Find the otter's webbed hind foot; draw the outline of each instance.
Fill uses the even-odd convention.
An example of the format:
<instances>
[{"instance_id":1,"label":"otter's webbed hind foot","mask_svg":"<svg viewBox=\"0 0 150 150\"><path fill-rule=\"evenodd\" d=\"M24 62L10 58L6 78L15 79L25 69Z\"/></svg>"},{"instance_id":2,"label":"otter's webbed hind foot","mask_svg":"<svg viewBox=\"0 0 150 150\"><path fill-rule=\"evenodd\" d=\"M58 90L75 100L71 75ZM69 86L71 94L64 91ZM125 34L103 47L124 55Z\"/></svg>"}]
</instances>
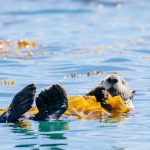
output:
<instances>
[{"instance_id":1,"label":"otter's webbed hind foot","mask_svg":"<svg viewBox=\"0 0 150 150\"><path fill-rule=\"evenodd\" d=\"M17 122L20 117L32 107L32 103L33 103L36 90L36 88L34 84L31 84L27 86L15 95L7 111L0 116L0 122Z\"/></svg>"},{"instance_id":2,"label":"otter's webbed hind foot","mask_svg":"<svg viewBox=\"0 0 150 150\"><path fill-rule=\"evenodd\" d=\"M35 120L58 120L61 115L67 110L68 106L68 102L67 95L65 91L60 85L56 84L54 85L48 89L46 89L40 93L36 99L36 105L39 111L39 113L35 115L34 121Z\"/></svg>"}]
</instances>

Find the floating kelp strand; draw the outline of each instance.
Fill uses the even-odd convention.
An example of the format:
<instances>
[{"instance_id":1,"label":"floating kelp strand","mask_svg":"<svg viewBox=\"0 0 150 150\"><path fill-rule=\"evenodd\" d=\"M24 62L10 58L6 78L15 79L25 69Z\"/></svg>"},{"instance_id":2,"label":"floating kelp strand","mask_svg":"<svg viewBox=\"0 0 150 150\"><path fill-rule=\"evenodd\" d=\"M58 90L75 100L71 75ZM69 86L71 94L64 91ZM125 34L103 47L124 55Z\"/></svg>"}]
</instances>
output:
<instances>
[{"instance_id":1,"label":"floating kelp strand","mask_svg":"<svg viewBox=\"0 0 150 150\"><path fill-rule=\"evenodd\" d=\"M87 77L96 76L100 74L103 74L103 72L99 70L96 70L92 72L88 71L87 73L83 74L77 74L75 73L67 75L64 75L64 79L71 78L79 78L86 75Z\"/></svg>"}]
</instances>

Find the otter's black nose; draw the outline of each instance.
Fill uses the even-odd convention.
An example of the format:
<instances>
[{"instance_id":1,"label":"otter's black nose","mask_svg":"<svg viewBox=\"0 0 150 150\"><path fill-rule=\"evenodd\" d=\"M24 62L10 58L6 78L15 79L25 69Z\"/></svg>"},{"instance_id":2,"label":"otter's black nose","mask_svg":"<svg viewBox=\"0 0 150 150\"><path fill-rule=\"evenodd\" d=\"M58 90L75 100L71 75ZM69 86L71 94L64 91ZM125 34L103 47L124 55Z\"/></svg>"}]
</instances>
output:
<instances>
[{"instance_id":1,"label":"otter's black nose","mask_svg":"<svg viewBox=\"0 0 150 150\"><path fill-rule=\"evenodd\" d=\"M114 84L118 82L118 79L113 77L110 77L110 79L109 77L107 81L111 84L113 85Z\"/></svg>"}]
</instances>

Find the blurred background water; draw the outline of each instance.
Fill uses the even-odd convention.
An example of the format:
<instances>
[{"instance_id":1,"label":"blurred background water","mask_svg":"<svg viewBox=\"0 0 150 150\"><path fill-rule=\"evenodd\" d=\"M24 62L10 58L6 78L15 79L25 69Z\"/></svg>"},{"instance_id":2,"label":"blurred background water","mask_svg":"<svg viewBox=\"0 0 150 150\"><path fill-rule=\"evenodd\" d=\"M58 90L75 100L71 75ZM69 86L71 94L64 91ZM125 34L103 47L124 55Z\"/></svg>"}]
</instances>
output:
<instances>
[{"instance_id":1,"label":"blurred background water","mask_svg":"<svg viewBox=\"0 0 150 150\"><path fill-rule=\"evenodd\" d=\"M134 98L135 111L128 116L107 120L85 121L81 120L73 121L39 122L32 121L29 129L13 126L7 126L4 124L0 124L0 139L1 149L80 149L91 149L114 150L150 150L150 105L149 101L150 91L150 9L150 0L144 0L141 1L131 0L42 0L0 0L0 40L10 40L15 42L21 39L27 39L38 43L41 45L29 50L33 51L33 56L26 60L18 59L12 56L7 58L0 57L0 81L7 80L15 80L15 87L0 85L0 108L8 106L12 98L21 88L30 83L35 83L38 89L37 94L43 88L54 83L58 83L63 85L69 95L83 95L100 82L100 80L110 72L116 72L127 80L130 85L136 90L136 94ZM103 72L95 76L87 76L87 72L91 72L99 70ZM81 76L76 78L66 76L74 73ZM7 50L12 53L18 49L12 48ZM39 55L42 51L46 55Z\"/></svg>"}]
</instances>

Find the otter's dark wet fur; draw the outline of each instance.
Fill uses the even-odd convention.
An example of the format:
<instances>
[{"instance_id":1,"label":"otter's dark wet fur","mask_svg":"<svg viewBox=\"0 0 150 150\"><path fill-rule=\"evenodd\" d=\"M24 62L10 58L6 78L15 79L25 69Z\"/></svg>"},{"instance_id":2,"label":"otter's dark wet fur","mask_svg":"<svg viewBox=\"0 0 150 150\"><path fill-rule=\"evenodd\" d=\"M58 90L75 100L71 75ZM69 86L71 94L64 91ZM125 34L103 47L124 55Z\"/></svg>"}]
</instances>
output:
<instances>
[{"instance_id":1,"label":"otter's dark wet fur","mask_svg":"<svg viewBox=\"0 0 150 150\"><path fill-rule=\"evenodd\" d=\"M61 86L56 84L57 85L51 85L53 86L47 89L46 89L40 93L36 99L36 105L38 109L39 113L35 115L34 120L52 120L50 119L56 120L67 110L68 106L68 104L67 95L65 91Z\"/></svg>"},{"instance_id":2,"label":"otter's dark wet fur","mask_svg":"<svg viewBox=\"0 0 150 150\"><path fill-rule=\"evenodd\" d=\"M67 110L68 106L68 104L67 95L65 91L61 86L56 84L57 85L53 85L49 88L42 91L41 92L36 99L36 105L38 109L39 112L34 116L31 116L29 119L42 121L47 120L58 120L61 115ZM33 100L34 102L35 91L36 89L34 84L32 84L25 87L25 88L16 94L11 103L7 111L3 113L0 117L0 121L1 123L6 122L18 122L21 117L25 117L22 115L29 110L32 106Z\"/></svg>"},{"instance_id":3,"label":"otter's dark wet fur","mask_svg":"<svg viewBox=\"0 0 150 150\"><path fill-rule=\"evenodd\" d=\"M17 122L20 117L21 119L21 116L31 108L33 103L36 90L36 88L34 84L31 84L29 85L24 88L19 92L15 95L7 111L3 113L0 117L0 122Z\"/></svg>"}]
</instances>

